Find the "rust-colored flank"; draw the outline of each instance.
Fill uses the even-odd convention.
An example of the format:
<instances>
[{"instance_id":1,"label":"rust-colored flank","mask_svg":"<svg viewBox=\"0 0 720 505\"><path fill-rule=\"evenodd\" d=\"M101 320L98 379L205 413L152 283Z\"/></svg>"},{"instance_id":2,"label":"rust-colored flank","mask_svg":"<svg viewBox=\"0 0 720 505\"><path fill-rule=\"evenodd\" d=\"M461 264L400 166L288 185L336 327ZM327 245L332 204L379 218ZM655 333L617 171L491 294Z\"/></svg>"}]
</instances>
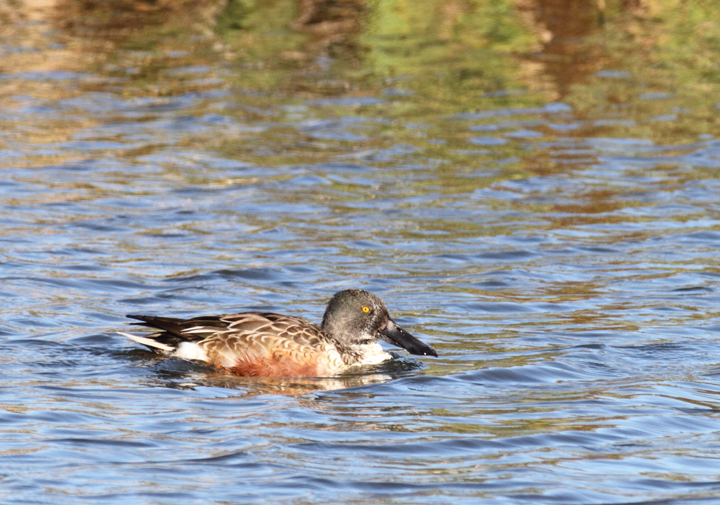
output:
<instances>
[{"instance_id":1,"label":"rust-colored flank","mask_svg":"<svg viewBox=\"0 0 720 505\"><path fill-rule=\"evenodd\" d=\"M247 357L238 358L234 366L228 368L229 371L240 376L253 377L316 377L324 375L321 371L322 367L319 366L318 362L309 362L299 363L289 359L280 353L274 353L271 358L264 358L251 359Z\"/></svg>"}]
</instances>

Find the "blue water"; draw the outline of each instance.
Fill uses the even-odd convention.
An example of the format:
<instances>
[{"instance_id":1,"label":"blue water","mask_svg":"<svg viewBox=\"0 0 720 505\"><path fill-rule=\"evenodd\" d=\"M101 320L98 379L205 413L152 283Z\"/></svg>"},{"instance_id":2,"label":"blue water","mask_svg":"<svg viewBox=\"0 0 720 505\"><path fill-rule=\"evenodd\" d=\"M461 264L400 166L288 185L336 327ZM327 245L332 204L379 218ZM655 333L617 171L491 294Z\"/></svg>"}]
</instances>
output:
<instances>
[{"instance_id":1,"label":"blue water","mask_svg":"<svg viewBox=\"0 0 720 505\"><path fill-rule=\"evenodd\" d=\"M712 100L699 107L666 90L648 91L636 72L610 68L587 77L589 83L619 82L643 107L579 112L576 96L560 99L521 90L486 94L475 108L427 100L420 76L336 96L241 87L236 80L264 72L191 49L108 52L112 65L63 56L73 42L46 19L15 22L3 41L4 54L16 59L0 78L0 292L3 303L0 315L0 495L2 503L305 503L457 504L462 503L702 503L720 495L720 324L717 253L720 246L720 146L711 123L701 134L686 125L715 108ZM249 379L226 375L199 363L160 359L116 333L128 330L127 313L191 316L253 309L292 313L319 322L329 296L355 286L380 294L399 323L439 351L439 358L412 357L398 350L396 360L335 378ZM653 120L676 128L656 136ZM334 76L322 64L317 82Z\"/></svg>"}]
</instances>

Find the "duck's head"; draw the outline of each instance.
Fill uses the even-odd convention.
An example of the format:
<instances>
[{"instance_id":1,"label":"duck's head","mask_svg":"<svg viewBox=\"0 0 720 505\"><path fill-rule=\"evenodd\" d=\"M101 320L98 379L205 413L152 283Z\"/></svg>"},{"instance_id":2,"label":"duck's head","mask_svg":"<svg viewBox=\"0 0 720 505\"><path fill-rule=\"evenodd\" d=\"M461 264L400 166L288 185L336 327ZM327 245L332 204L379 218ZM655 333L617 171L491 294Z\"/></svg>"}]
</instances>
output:
<instances>
[{"instance_id":1,"label":"duck's head","mask_svg":"<svg viewBox=\"0 0 720 505\"><path fill-rule=\"evenodd\" d=\"M322 321L322 329L332 337L347 345L362 345L381 339L389 343L407 350L412 354L419 355L438 356L436 351L407 332L394 322L390 316L382 300L377 296L365 290L354 289L337 292L329 302Z\"/></svg>"}]
</instances>

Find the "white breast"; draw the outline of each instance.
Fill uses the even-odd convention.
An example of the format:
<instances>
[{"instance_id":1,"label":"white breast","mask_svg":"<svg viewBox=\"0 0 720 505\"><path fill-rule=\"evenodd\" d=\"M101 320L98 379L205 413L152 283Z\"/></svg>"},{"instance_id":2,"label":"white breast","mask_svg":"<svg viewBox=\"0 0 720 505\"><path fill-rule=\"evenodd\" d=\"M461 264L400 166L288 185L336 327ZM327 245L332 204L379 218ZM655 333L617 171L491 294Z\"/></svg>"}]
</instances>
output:
<instances>
[{"instance_id":1,"label":"white breast","mask_svg":"<svg viewBox=\"0 0 720 505\"><path fill-rule=\"evenodd\" d=\"M383 350L380 344L374 342L374 343L358 346L354 346L354 348L360 355L359 365L373 365L381 363L391 358L391 355Z\"/></svg>"}]
</instances>

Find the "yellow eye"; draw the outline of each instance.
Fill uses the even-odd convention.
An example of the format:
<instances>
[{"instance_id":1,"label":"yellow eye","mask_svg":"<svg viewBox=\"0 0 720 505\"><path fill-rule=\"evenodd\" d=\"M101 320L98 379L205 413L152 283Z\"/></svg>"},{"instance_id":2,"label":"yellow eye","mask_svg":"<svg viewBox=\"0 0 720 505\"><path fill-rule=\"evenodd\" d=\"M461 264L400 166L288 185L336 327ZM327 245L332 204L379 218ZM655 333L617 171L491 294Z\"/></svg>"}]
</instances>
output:
<instances>
[{"instance_id":1,"label":"yellow eye","mask_svg":"<svg viewBox=\"0 0 720 505\"><path fill-rule=\"evenodd\" d=\"M370 308L366 306L363 306L362 309L362 311L366 313L370 312Z\"/></svg>"}]
</instances>

